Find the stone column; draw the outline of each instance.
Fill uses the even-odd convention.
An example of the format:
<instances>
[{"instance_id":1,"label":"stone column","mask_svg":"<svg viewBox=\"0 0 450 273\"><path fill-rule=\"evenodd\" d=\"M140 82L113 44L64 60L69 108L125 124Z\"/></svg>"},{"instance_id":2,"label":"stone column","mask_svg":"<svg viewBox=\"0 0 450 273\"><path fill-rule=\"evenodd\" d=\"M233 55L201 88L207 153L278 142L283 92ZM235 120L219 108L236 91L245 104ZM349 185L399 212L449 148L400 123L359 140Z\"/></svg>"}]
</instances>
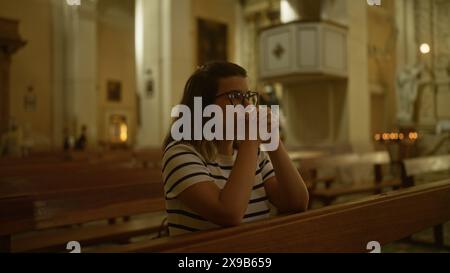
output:
<instances>
[{"instance_id":1,"label":"stone column","mask_svg":"<svg viewBox=\"0 0 450 273\"><path fill-rule=\"evenodd\" d=\"M9 97L9 71L10 67L11 57L18 49L22 47L26 44L20 37L18 31L18 22L12 20L0 18L0 136L7 131L10 116Z\"/></svg>"},{"instance_id":2,"label":"stone column","mask_svg":"<svg viewBox=\"0 0 450 273\"><path fill-rule=\"evenodd\" d=\"M97 81L97 0L81 1L81 6L72 6L63 1L54 0L53 4L54 28L54 89L53 98L54 146L58 147L62 141L62 132L65 127L78 136L82 125L87 125L88 147L95 147L97 143L98 98Z\"/></svg>"},{"instance_id":3,"label":"stone column","mask_svg":"<svg viewBox=\"0 0 450 273\"><path fill-rule=\"evenodd\" d=\"M368 52L367 47L368 43L367 32L367 5L366 1L361 1L347 0L349 29L348 40L348 50L349 54L348 65L348 72L349 76L347 102L348 106L349 126L349 140L356 152L361 151L367 151L372 149L370 130L370 97L368 75Z\"/></svg>"},{"instance_id":4,"label":"stone column","mask_svg":"<svg viewBox=\"0 0 450 273\"><path fill-rule=\"evenodd\" d=\"M191 0L137 0L136 5L136 60L137 86L140 99L140 125L138 131L138 147L153 146L160 146L169 129L171 120L170 116L172 107L180 102L185 82L193 71L195 67L192 55L193 49Z\"/></svg>"}]
</instances>

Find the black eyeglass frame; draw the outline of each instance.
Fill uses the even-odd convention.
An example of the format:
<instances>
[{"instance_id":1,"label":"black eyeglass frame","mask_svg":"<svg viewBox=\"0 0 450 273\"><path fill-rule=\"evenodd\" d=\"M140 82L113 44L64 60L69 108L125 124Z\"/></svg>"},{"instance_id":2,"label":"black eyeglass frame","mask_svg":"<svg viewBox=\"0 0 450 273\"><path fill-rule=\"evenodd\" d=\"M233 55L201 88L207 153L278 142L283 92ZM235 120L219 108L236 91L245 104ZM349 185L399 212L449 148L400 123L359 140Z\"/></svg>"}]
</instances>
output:
<instances>
[{"instance_id":1,"label":"black eyeglass frame","mask_svg":"<svg viewBox=\"0 0 450 273\"><path fill-rule=\"evenodd\" d=\"M238 104L236 104L232 101L235 99L241 99L241 105L243 105L246 98L248 101L250 98L255 97L256 99L256 103L253 105L257 106L259 102L259 94L258 92L250 91L244 92L237 90L233 90L216 96L216 98L221 98L219 97L227 96L227 97L232 105L236 106ZM241 98L236 97L233 95L237 95L238 93Z\"/></svg>"}]
</instances>

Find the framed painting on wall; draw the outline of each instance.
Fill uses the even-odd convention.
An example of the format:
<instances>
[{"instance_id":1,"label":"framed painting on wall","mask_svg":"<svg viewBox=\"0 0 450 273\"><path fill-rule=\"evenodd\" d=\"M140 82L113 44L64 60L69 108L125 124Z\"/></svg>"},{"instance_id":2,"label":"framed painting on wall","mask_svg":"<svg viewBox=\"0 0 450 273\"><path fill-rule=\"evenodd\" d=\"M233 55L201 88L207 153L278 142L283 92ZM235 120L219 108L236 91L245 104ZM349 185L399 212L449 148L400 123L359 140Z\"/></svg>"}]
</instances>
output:
<instances>
[{"instance_id":1,"label":"framed painting on wall","mask_svg":"<svg viewBox=\"0 0 450 273\"><path fill-rule=\"evenodd\" d=\"M107 98L108 102L120 102L122 98L122 83L119 81L110 80L107 84Z\"/></svg>"},{"instance_id":2,"label":"framed painting on wall","mask_svg":"<svg viewBox=\"0 0 450 273\"><path fill-rule=\"evenodd\" d=\"M228 58L228 28L227 24L222 23L198 18L197 21L198 36L197 47L198 65L200 66L211 61L226 61Z\"/></svg>"}]
</instances>

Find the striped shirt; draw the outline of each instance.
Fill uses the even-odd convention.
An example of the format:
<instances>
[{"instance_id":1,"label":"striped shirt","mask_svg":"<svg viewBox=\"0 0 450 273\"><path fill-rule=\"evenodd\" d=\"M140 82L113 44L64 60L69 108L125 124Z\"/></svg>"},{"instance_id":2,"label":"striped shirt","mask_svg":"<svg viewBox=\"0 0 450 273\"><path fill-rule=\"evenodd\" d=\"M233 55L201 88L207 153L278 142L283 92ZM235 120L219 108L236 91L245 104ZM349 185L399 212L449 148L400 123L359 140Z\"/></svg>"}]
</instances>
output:
<instances>
[{"instance_id":1,"label":"striped shirt","mask_svg":"<svg viewBox=\"0 0 450 273\"><path fill-rule=\"evenodd\" d=\"M186 189L198 183L211 181L211 183L215 183L220 189L224 188L233 167L237 155L237 151L231 156L218 155L216 159L212 162L206 161L196 150L193 146L183 144L176 142L172 142L167 147L163 156L163 179L168 219L169 232L171 236L216 228L221 227L205 219L190 209L176 198ZM248 222L264 219L269 217L275 213L274 207L270 204L263 184L269 179L275 175L272 164L266 152L258 152L258 158L253 189L243 221Z\"/></svg>"}]
</instances>

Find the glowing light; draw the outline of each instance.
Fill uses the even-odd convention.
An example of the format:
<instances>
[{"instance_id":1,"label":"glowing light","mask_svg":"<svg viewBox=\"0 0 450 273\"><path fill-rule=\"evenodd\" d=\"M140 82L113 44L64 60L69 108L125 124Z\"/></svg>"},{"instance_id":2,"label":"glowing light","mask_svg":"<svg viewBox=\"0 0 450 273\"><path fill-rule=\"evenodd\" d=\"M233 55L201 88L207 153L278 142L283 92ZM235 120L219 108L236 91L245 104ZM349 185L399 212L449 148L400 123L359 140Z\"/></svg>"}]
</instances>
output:
<instances>
[{"instance_id":1,"label":"glowing light","mask_svg":"<svg viewBox=\"0 0 450 273\"><path fill-rule=\"evenodd\" d=\"M416 132L410 132L408 136L410 140L417 140L418 138L418 133Z\"/></svg>"},{"instance_id":2,"label":"glowing light","mask_svg":"<svg viewBox=\"0 0 450 273\"><path fill-rule=\"evenodd\" d=\"M128 138L128 134L127 129L128 129L126 124L121 124L120 127L120 141L122 142L126 142Z\"/></svg>"},{"instance_id":3,"label":"glowing light","mask_svg":"<svg viewBox=\"0 0 450 273\"><path fill-rule=\"evenodd\" d=\"M431 49L429 45L426 43L424 43L420 45L420 52L425 55L426 54L430 53Z\"/></svg>"}]
</instances>

